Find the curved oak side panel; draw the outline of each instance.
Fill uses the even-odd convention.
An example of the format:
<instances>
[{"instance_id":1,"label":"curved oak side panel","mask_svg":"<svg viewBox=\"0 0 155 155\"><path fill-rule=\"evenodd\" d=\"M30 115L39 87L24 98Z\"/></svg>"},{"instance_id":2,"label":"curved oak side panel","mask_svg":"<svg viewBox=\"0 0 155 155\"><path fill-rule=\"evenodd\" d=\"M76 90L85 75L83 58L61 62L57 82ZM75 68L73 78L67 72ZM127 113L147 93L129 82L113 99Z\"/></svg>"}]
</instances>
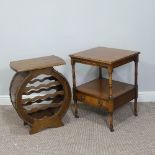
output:
<instances>
[{"instance_id":1,"label":"curved oak side panel","mask_svg":"<svg viewBox=\"0 0 155 155\"><path fill-rule=\"evenodd\" d=\"M46 128L53 127L59 127L63 125L62 121L61 121L63 117L66 113L69 107L71 99L71 90L69 85L65 77L60 73L53 68L47 68L43 69L38 69L29 71L17 72L14 76L11 82L10 89L10 98L13 105L15 109L20 117L24 122L24 124L28 124L31 127L30 134L36 133Z\"/></svg>"}]
</instances>

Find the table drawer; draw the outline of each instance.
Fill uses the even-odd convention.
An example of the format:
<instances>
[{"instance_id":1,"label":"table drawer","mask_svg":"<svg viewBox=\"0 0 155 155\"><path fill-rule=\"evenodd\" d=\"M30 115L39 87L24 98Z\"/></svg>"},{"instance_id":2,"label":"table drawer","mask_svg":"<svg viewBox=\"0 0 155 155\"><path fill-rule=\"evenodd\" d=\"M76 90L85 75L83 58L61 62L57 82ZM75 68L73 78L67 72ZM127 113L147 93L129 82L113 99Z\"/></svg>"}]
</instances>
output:
<instances>
[{"instance_id":1,"label":"table drawer","mask_svg":"<svg viewBox=\"0 0 155 155\"><path fill-rule=\"evenodd\" d=\"M108 109L107 105L108 107L108 105L106 101L99 99L98 99L94 97L83 94L78 92L79 93L76 93L77 100L87 104L95 107L100 108Z\"/></svg>"}]
</instances>

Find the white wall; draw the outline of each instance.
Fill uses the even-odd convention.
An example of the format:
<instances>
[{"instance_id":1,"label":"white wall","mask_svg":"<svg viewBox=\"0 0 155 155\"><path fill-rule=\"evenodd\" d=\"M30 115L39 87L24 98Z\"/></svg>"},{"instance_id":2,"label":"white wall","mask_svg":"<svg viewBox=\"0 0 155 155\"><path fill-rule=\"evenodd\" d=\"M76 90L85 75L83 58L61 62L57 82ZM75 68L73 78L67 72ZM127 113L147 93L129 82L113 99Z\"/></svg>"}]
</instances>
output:
<instances>
[{"instance_id":1,"label":"white wall","mask_svg":"<svg viewBox=\"0 0 155 155\"><path fill-rule=\"evenodd\" d=\"M14 60L23 59L54 54L65 59L67 66L61 68L61 72L65 74L69 81L71 82L71 73L68 55L75 52L98 46L103 46L141 51L139 69L139 85L140 91L155 91L155 85L154 81L155 73L154 69L155 65L155 0L0 0L0 95L8 95L8 90L11 79L14 73L9 67L9 61ZM132 82L133 80L131 73L133 72L133 65L125 66L118 69L114 72L114 77L123 81ZM87 74L90 79L94 77L97 71L94 67L91 71L89 66L84 69L83 66L79 65L78 70L78 84L86 80Z\"/></svg>"}]
</instances>

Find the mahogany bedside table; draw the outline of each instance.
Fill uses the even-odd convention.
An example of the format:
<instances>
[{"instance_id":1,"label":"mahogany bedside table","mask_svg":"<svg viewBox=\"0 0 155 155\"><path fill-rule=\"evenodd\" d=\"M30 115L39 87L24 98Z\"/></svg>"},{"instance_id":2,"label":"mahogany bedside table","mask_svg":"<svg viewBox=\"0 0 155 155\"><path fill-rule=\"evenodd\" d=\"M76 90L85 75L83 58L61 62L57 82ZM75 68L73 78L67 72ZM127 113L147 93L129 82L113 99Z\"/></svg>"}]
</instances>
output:
<instances>
[{"instance_id":1,"label":"mahogany bedside table","mask_svg":"<svg viewBox=\"0 0 155 155\"><path fill-rule=\"evenodd\" d=\"M138 61L140 52L133 52L133 51L117 49L101 47L91 49L70 55L71 59L72 68L73 82L73 94L74 106L75 106L74 110L74 114L78 119L78 108L77 101L80 101L90 105L93 106L104 109L109 112L109 125L110 131L114 131L113 126L113 113L115 109L124 104L134 99L134 115L137 116L137 109L138 87L137 79L138 67ZM99 78L81 85L80 86L76 86L75 64L78 63L92 65L100 67L99 68ZM131 62L133 61L135 65L135 70L134 77L135 75L134 85L112 80L112 73L114 68L118 67L127 63ZM108 74L109 78L107 79L103 78L102 75L102 68L106 68L108 70Z\"/></svg>"}]
</instances>

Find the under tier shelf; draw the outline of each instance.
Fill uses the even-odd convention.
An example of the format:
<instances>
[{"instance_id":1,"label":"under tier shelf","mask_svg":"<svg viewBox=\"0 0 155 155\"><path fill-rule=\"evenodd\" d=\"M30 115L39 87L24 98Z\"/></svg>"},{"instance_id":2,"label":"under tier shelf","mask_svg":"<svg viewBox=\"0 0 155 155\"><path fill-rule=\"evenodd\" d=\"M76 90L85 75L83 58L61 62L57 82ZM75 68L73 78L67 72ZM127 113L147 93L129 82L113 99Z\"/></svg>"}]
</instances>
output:
<instances>
[{"instance_id":1,"label":"under tier shelf","mask_svg":"<svg viewBox=\"0 0 155 155\"><path fill-rule=\"evenodd\" d=\"M108 79L102 78L104 79L96 79L92 81L88 82L77 87L76 90L77 91L84 94L97 98L105 100L108 100L109 98L109 90ZM112 95L113 99L114 99L133 90L135 89L135 86L130 84L125 83L117 81L112 81Z\"/></svg>"}]
</instances>

